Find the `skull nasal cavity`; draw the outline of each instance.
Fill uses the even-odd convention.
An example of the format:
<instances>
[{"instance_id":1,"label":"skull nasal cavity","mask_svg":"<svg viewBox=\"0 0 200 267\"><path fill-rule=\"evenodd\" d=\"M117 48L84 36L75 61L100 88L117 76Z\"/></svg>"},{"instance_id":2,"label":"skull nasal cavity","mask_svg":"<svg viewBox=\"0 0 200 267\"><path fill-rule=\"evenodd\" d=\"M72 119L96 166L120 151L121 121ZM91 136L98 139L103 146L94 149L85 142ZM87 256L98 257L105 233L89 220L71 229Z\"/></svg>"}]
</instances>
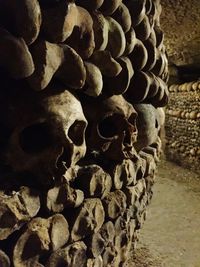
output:
<instances>
[{"instance_id":1,"label":"skull nasal cavity","mask_svg":"<svg viewBox=\"0 0 200 267\"><path fill-rule=\"evenodd\" d=\"M98 127L99 133L102 137L109 138L116 136L118 133L118 129L116 125L116 123L113 116L109 116L111 117L108 117L104 119L99 123Z\"/></svg>"},{"instance_id":2,"label":"skull nasal cavity","mask_svg":"<svg viewBox=\"0 0 200 267\"><path fill-rule=\"evenodd\" d=\"M36 153L41 152L52 145L53 141L53 138L50 133L50 129L48 125L45 123L38 123L40 124L35 124L30 126L26 128L21 132L19 140L21 147L25 152L30 153Z\"/></svg>"},{"instance_id":3,"label":"skull nasal cavity","mask_svg":"<svg viewBox=\"0 0 200 267\"><path fill-rule=\"evenodd\" d=\"M79 146L83 144L84 140L84 136L86 125L87 124L83 121L80 121L76 120L70 127L68 133L69 137L73 143L77 146Z\"/></svg>"}]
</instances>

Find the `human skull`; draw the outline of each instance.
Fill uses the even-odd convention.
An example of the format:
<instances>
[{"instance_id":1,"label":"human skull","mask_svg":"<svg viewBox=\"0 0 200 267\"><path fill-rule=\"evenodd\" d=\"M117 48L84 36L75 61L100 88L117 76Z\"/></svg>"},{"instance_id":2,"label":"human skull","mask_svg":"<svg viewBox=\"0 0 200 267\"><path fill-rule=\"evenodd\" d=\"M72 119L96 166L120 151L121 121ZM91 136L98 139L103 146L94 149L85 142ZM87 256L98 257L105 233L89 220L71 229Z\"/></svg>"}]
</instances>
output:
<instances>
[{"instance_id":1,"label":"human skull","mask_svg":"<svg viewBox=\"0 0 200 267\"><path fill-rule=\"evenodd\" d=\"M81 105L74 95L68 91L53 90L54 88L50 88L52 90L48 90L41 93L34 93L23 95L23 103L18 96L18 98L13 108L19 116L16 121L8 141L4 158L6 165L10 166L14 172L21 173L30 173L42 183L52 180L58 175L64 172L68 168L76 164L84 155L86 151L85 136L85 131L87 124L87 122L84 116Z\"/></svg>"},{"instance_id":2,"label":"human skull","mask_svg":"<svg viewBox=\"0 0 200 267\"><path fill-rule=\"evenodd\" d=\"M88 130L86 131L88 152L90 153L101 154L112 160L122 160L126 158L133 158L135 155L135 151L133 145L136 142L137 136L136 120L137 114L132 105L126 101L123 97L119 95L120 96L113 96L103 100L90 100L84 105L84 109L88 123Z\"/></svg>"},{"instance_id":3,"label":"human skull","mask_svg":"<svg viewBox=\"0 0 200 267\"><path fill-rule=\"evenodd\" d=\"M138 138L135 147L137 151L141 150L141 149L150 145L156 141L161 125L163 122L162 113L161 115L161 110L156 109L155 107L150 104L135 104L134 107L138 114L137 122L138 134Z\"/></svg>"}]
</instances>

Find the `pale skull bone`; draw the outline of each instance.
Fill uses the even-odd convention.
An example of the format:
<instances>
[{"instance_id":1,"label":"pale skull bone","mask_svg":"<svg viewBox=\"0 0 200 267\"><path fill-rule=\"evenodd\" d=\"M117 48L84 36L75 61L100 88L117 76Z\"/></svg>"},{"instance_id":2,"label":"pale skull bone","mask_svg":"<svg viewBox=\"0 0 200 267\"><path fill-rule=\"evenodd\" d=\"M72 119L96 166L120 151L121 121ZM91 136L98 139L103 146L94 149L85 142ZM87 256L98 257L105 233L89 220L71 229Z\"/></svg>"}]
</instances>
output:
<instances>
[{"instance_id":1,"label":"pale skull bone","mask_svg":"<svg viewBox=\"0 0 200 267\"><path fill-rule=\"evenodd\" d=\"M122 160L126 158L133 158L135 155L135 150L133 144L136 142L137 136L136 120L137 114L132 105L125 100L121 95L110 97L101 101L93 99L91 103L89 102L84 105L85 113L89 123L89 128L87 134L87 146L90 152L99 154L103 153L107 158L114 160Z\"/></svg>"},{"instance_id":2,"label":"pale skull bone","mask_svg":"<svg viewBox=\"0 0 200 267\"><path fill-rule=\"evenodd\" d=\"M85 154L86 150L85 137L85 131L87 124L87 122L84 116L80 102L76 98L73 94L66 90L62 92L53 93L50 89L52 95L48 95L48 91L39 95L35 102L29 95L26 100L23 97L23 104L17 106L16 108L21 116L17 123L15 128L10 137L5 155L6 164L12 167L15 172L30 172L46 182L53 178L55 174L59 171L59 167L63 167L63 164L58 166L58 162L61 156L66 165L65 168L75 165Z\"/></svg>"},{"instance_id":3,"label":"pale skull bone","mask_svg":"<svg viewBox=\"0 0 200 267\"><path fill-rule=\"evenodd\" d=\"M163 123L162 114L161 116L161 111L158 112L156 108L150 104L135 104L134 107L138 114L137 122L138 132L138 138L136 144L135 142L135 147L137 151L140 151L141 149L150 145L156 141L160 128L160 124Z\"/></svg>"}]
</instances>

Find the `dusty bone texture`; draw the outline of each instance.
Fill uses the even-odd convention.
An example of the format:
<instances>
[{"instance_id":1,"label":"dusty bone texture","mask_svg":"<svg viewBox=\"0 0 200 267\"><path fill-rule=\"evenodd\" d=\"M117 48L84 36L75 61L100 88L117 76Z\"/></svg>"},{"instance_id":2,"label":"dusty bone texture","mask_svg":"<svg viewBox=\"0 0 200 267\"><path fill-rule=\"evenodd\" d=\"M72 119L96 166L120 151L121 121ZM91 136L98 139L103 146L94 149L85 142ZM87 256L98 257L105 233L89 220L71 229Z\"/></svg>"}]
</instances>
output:
<instances>
[{"instance_id":1,"label":"dusty bone texture","mask_svg":"<svg viewBox=\"0 0 200 267\"><path fill-rule=\"evenodd\" d=\"M73 215L68 218L71 229L71 233L70 238L72 242L75 242L81 240L85 237L92 234L92 233L96 233L100 229L103 224L105 216L105 214L103 206L101 200L97 198L86 198L81 206L77 209ZM68 214L65 215L68 216Z\"/></svg>"},{"instance_id":2,"label":"dusty bone texture","mask_svg":"<svg viewBox=\"0 0 200 267\"><path fill-rule=\"evenodd\" d=\"M25 78L29 76L33 73L34 69L33 59L23 38L20 38L13 35L3 27L0 27L1 42L0 65L1 67L7 71L12 78L16 79L20 79Z\"/></svg>"},{"instance_id":3,"label":"dusty bone texture","mask_svg":"<svg viewBox=\"0 0 200 267\"><path fill-rule=\"evenodd\" d=\"M1 266L5 267L9 267L10 265L10 260L8 256L1 250L0 251L0 262Z\"/></svg>"},{"instance_id":4,"label":"dusty bone texture","mask_svg":"<svg viewBox=\"0 0 200 267\"><path fill-rule=\"evenodd\" d=\"M125 93L128 88L130 84L131 78L133 77L134 73L134 71L131 62L128 57L120 57L117 61L120 65L122 69L120 73L117 76L113 77L104 77L104 92L109 95L119 95Z\"/></svg>"},{"instance_id":5,"label":"dusty bone texture","mask_svg":"<svg viewBox=\"0 0 200 267\"><path fill-rule=\"evenodd\" d=\"M199 109L200 91L200 83L197 81L188 83L173 85L169 88L170 92L170 100L166 110L166 132L165 130L166 138L166 153L168 158L199 173L200 153L200 143L199 139L200 131L200 113Z\"/></svg>"},{"instance_id":6,"label":"dusty bone texture","mask_svg":"<svg viewBox=\"0 0 200 267\"><path fill-rule=\"evenodd\" d=\"M1 191L0 196L1 202L0 215L1 219L0 240L4 240L5 239L15 231L20 229L26 221L27 222L31 220L31 218L32 218L36 216L40 208L40 201L38 192L34 192L34 191L27 187L21 187L19 191L17 192L12 192L12 194L8 195L5 193Z\"/></svg>"},{"instance_id":7,"label":"dusty bone texture","mask_svg":"<svg viewBox=\"0 0 200 267\"><path fill-rule=\"evenodd\" d=\"M60 92L58 87L53 95L48 95L47 93L39 95L33 94L31 99L29 93L26 98L15 103L15 108L20 116L20 120L17 119L14 123L14 130L9 138L7 151L5 154L5 161L8 165L12 165L13 170L17 172L26 172L35 176L39 183L51 183L59 170L68 168L73 165L84 156L86 151L85 136L85 130L87 123L80 103L73 94L66 90Z\"/></svg>"},{"instance_id":8,"label":"dusty bone texture","mask_svg":"<svg viewBox=\"0 0 200 267\"><path fill-rule=\"evenodd\" d=\"M77 16L77 10L75 4L71 1L62 1L57 3L57 5L48 7L48 4L43 7L43 5L41 10L42 14L42 29L44 33L49 40L50 41L54 43L61 42L65 41L71 34L74 28L76 22Z\"/></svg>"},{"instance_id":9,"label":"dusty bone texture","mask_svg":"<svg viewBox=\"0 0 200 267\"><path fill-rule=\"evenodd\" d=\"M31 48L31 53L34 61L35 69L33 73L27 80L29 84L33 89L37 91L42 90L46 88L50 82L53 76L62 82L67 86L78 89L82 88L85 82L86 78L86 72L83 61L79 55L78 55L74 49L66 45L61 45L53 44L49 42L43 40L39 40L34 43Z\"/></svg>"},{"instance_id":10,"label":"dusty bone texture","mask_svg":"<svg viewBox=\"0 0 200 267\"><path fill-rule=\"evenodd\" d=\"M101 94L103 87L103 79L102 74L100 70L95 64L88 62L84 62L86 71L86 78L84 91L87 95L95 97L99 96Z\"/></svg>"},{"instance_id":11,"label":"dusty bone texture","mask_svg":"<svg viewBox=\"0 0 200 267\"><path fill-rule=\"evenodd\" d=\"M42 19L40 6L38 0L32 0L34 1L27 0L23 0L19 2L17 1L13 1L7 0L9 1L1 1L0 6L0 19L2 24L12 32L16 35L19 36L24 39L27 44L28 45L32 44L37 38L39 34L40 30L41 22Z\"/></svg>"},{"instance_id":12,"label":"dusty bone texture","mask_svg":"<svg viewBox=\"0 0 200 267\"><path fill-rule=\"evenodd\" d=\"M104 0L103 4L101 5L100 10L103 14L108 15L110 15L114 13L118 8L122 2L122 0L114 0L108 1L110 0Z\"/></svg>"},{"instance_id":13,"label":"dusty bone texture","mask_svg":"<svg viewBox=\"0 0 200 267\"><path fill-rule=\"evenodd\" d=\"M67 266L85 266L86 260L87 260L86 255L86 250L87 248L83 241L79 241L74 243L56 251L52 254L46 266L49 267L55 267L59 266L60 262L63 264L65 264Z\"/></svg>"},{"instance_id":14,"label":"dusty bone texture","mask_svg":"<svg viewBox=\"0 0 200 267\"><path fill-rule=\"evenodd\" d=\"M128 8L122 3L121 3L112 16L113 16L114 19L120 24L122 28L125 33L129 31L131 27L132 23L130 13Z\"/></svg>"},{"instance_id":15,"label":"dusty bone texture","mask_svg":"<svg viewBox=\"0 0 200 267\"><path fill-rule=\"evenodd\" d=\"M74 48L79 55L84 59L85 59L89 58L92 54L94 50L95 46L94 36L93 25L93 21L91 16L89 12L85 9L79 6L76 6L77 12L77 14L76 23L71 35L67 38L66 43Z\"/></svg>"},{"instance_id":16,"label":"dusty bone texture","mask_svg":"<svg viewBox=\"0 0 200 267\"><path fill-rule=\"evenodd\" d=\"M81 167L80 167L79 171L78 169L77 177L75 181L76 183L76 187L83 190L85 194L86 197L95 197L103 198L110 192L112 185L112 180L110 175L103 170L100 166L96 165L89 165Z\"/></svg>"},{"instance_id":17,"label":"dusty bone texture","mask_svg":"<svg viewBox=\"0 0 200 267\"><path fill-rule=\"evenodd\" d=\"M61 182L56 185L47 192L46 201L46 206L49 212L51 212L56 213L61 212L66 208L76 208L80 206L84 200L84 195L83 191L75 189L70 186L69 181L68 183L64 177Z\"/></svg>"},{"instance_id":18,"label":"dusty bone texture","mask_svg":"<svg viewBox=\"0 0 200 267\"><path fill-rule=\"evenodd\" d=\"M168 69L162 32L159 20L161 8L158 0L96 0L92 1L72 0L42 0L36 1L22 0L20 4L29 3L26 13L22 12L23 27L19 27L22 37L5 19L0 9L0 27L8 32L9 41L13 46L4 46L8 62L2 61L6 56L0 52L0 80L1 84L0 101L0 187L2 203L0 221L0 264L16 267L58 267L62 266L81 267L116 267L125 266L131 246L135 247L140 229L146 218L146 209L152 198L152 188L155 178L156 166L161 153L161 142L159 137L164 118L161 107L167 103L168 95L166 84L168 77ZM8 20L14 11L7 5ZM133 105L144 106L144 110L136 110ZM29 29L34 30L29 36ZM26 25L34 25L26 29ZM24 45L20 49L19 42ZM18 15L20 10L16 6ZM140 116L143 111L144 118ZM33 191L37 193L28 194Z\"/></svg>"},{"instance_id":19,"label":"dusty bone texture","mask_svg":"<svg viewBox=\"0 0 200 267\"><path fill-rule=\"evenodd\" d=\"M120 160L124 158L129 158L134 157L135 153L133 145L136 141L137 135L136 120L137 114L132 105L131 105L121 96L113 96L104 100L100 102L98 101L94 102L94 101L86 103L84 111L87 119L90 125L90 128L86 134L88 143L87 144L88 148L91 152L94 151L102 153L109 159L114 160Z\"/></svg>"},{"instance_id":20,"label":"dusty bone texture","mask_svg":"<svg viewBox=\"0 0 200 267\"><path fill-rule=\"evenodd\" d=\"M21 235L16 244L14 248L13 255L13 261L15 266L19 266L36 265L39 263L39 257L44 253L48 251L52 251L52 252L57 250L67 243L69 237L68 224L65 218L61 214L57 214L47 219L44 219L39 217L35 218L28 224L25 232Z\"/></svg>"},{"instance_id":21,"label":"dusty bone texture","mask_svg":"<svg viewBox=\"0 0 200 267\"><path fill-rule=\"evenodd\" d=\"M162 123L159 118L158 110L151 105L149 104L136 104L138 105L134 105L134 107L137 112L138 116L136 120L136 123L138 131L138 136L137 141L135 145L135 148L139 151L143 148L148 146L156 141L159 131L162 125L161 123Z\"/></svg>"},{"instance_id":22,"label":"dusty bone texture","mask_svg":"<svg viewBox=\"0 0 200 267\"><path fill-rule=\"evenodd\" d=\"M107 45L106 50L110 51L111 55L116 58L117 58L123 55L125 48L125 35L121 26L118 22L111 17L109 16L105 17L105 18L108 24L108 41Z\"/></svg>"}]
</instances>

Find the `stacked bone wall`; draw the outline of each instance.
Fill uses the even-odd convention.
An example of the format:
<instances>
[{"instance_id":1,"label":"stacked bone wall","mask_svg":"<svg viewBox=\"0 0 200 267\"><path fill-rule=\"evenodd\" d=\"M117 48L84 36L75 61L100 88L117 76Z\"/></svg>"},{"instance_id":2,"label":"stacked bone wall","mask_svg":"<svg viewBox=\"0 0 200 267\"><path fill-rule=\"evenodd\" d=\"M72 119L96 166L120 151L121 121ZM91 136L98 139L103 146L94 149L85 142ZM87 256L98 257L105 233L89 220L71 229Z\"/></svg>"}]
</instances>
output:
<instances>
[{"instance_id":1,"label":"stacked bone wall","mask_svg":"<svg viewBox=\"0 0 200 267\"><path fill-rule=\"evenodd\" d=\"M129 251L137 242L140 229L146 217L146 208L152 197L156 168L161 152L160 129L164 122L164 114L162 108L168 102L168 90L166 84L168 77L168 69L162 32L159 19L161 10L160 2L156 0L100 0L92 1L80 0L74 1L60 0L21 0L0 1L0 112L0 202L0 266L27 267L58 267L62 266L83 267L125 266Z\"/></svg>"},{"instance_id":2,"label":"stacked bone wall","mask_svg":"<svg viewBox=\"0 0 200 267\"><path fill-rule=\"evenodd\" d=\"M170 93L170 99L166 109L166 154L168 158L178 163L195 171L199 172L200 156L200 82L199 81L195 82L191 82L182 84L177 84L171 85L169 89Z\"/></svg>"}]
</instances>

